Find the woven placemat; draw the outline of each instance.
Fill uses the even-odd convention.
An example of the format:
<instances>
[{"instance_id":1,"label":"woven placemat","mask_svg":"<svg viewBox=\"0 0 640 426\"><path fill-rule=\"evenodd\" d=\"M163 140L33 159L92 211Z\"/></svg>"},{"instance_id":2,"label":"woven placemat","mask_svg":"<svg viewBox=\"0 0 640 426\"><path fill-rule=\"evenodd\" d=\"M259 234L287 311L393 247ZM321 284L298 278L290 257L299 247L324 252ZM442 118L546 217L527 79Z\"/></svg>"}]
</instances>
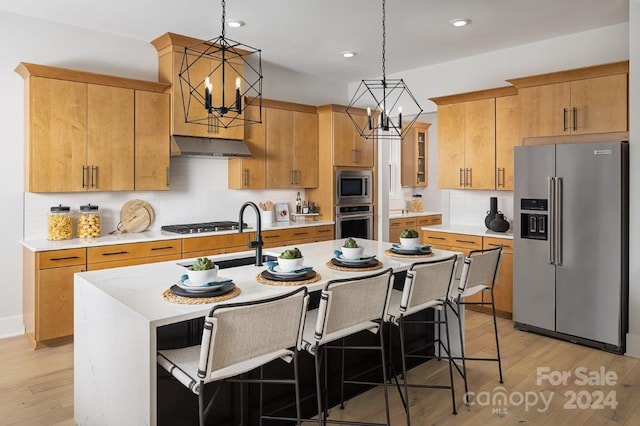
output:
<instances>
[{"instance_id":1,"label":"woven placemat","mask_svg":"<svg viewBox=\"0 0 640 426\"><path fill-rule=\"evenodd\" d=\"M330 261L327 262L325 266L330 269L340 271L355 272L366 271L370 271L380 269L383 267L383 263L379 260L376 259L377 264L369 267L363 268L355 268L340 266L334 264Z\"/></svg>"},{"instance_id":2,"label":"woven placemat","mask_svg":"<svg viewBox=\"0 0 640 426\"><path fill-rule=\"evenodd\" d=\"M277 281L269 280L265 278L259 273L256 277L257 282L263 284L275 286L296 286L309 284L317 282L321 280L321 275L317 271L314 277L306 280L300 281Z\"/></svg>"},{"instance_id":3,"label":"woven placemat","mask_svg":"<svg viewBox=\"0 0 640 426\"><path fill-rule=\"evenodd\" d=\"M386 249L384 253L386 255L390 257L403 258L423 258L435 256L433 252L431 252L424 254L415 254L411 255L394 253L390 249Z\"/></svg>"},{"instance_id":4,"label":"woven placemat","mask_svg":"<svg viewBox=\"0 0 640 426\"><path fill-rule=\"evenodd\" d=\"M228 300L238 296L241 292L240 288L236 287L228 293L219 296L209 297L185 297L174 294L170 289L165 290L162 295L163 299L172 303L193 305L198 304L205 304L219 302Z\"/></svg>"}]
</instances>

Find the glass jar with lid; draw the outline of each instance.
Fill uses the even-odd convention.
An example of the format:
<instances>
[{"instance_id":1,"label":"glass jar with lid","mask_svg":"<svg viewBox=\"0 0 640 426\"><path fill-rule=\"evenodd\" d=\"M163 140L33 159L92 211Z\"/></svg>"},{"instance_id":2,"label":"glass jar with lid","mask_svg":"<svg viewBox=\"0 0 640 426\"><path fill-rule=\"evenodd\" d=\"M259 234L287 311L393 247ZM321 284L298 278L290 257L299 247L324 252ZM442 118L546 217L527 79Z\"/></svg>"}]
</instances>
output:
<instances>
[{"instance_id":1,"label":"glass jar with lid","mask_svg":"<svg viewBox=\"0 0 640 426\"><path fill-rule=\"evenodd\" d=\"M59 205L51 207L48 216L48 240L64 240L73 238L74 217L70 207Z\"/></svg>"},{"instance_id":2,"label":"glass jar with lid","mask_svg":"<svg viewBox=\"0 0 640 426\"><path fill-rule=\"evenodd\" d=\"M420 194L414 194L411 199L410 204L410 211L416 213L422 213L423 211L423 204L422 195Z\"/></svg>"},{"instance_id":3,"label":"glass jar with lid","mask_svg":"<svg viewBox=\"0 0 640 426\"><path fill-rule=\"evenodd\" d=\"M80 206L80 210L78 214L77 223L77 234L78 238L88 238L99 237L101 234L101 215L99 211L99 206L88 204Z\"/></svg>"}]
</instances>

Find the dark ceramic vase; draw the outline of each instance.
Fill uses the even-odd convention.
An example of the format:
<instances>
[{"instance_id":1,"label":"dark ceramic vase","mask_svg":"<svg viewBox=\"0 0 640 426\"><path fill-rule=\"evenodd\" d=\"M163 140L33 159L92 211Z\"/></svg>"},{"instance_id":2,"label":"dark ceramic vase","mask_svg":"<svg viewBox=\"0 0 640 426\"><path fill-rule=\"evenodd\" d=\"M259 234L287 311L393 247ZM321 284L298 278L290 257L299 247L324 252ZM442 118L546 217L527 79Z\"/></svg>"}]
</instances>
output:
<instances>
[{"instance_id":1,"label":"dark ceramic vase","mask_svg":"<svg viewBox=\"0 0 640 426\"><path fill-rule=\"evenodd\" d=\"M485 225L487 229L491 229L490 224L493 219L498 212L497 207L497 197L490 197L490 210L487 211L487 215L485 218Z\"/></svg>"},{"instance_id":2,"label":"dark ceramic vase","mask_svg":"<svg viewBox=\"0 0 640 426\"><path fill-rule=\"evenodd\" d=\"M506 232L509 228L510 227L509 222L504 219L504 214L500 212L497 212L494 218L490 223L490 228L492 231L499 232Z\"/></svg>"}]
</instances>

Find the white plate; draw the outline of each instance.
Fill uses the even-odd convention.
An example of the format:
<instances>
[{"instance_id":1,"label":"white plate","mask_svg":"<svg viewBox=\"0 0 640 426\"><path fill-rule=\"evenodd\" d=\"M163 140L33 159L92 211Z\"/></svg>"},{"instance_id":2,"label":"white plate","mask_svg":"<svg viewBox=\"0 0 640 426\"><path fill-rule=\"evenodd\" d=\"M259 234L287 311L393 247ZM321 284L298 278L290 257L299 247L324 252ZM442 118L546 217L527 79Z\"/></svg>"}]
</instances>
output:
<instances>
[{"instance_id":1,"label":"white plate","mask_svg":"<svg viewBox=\"0 0 640 426\"><path fill-rule=\"evenodd\" d=\"M302 272L297 272L283 271L280 266L281 265L278 265L274 266L273 271L268 268L267 269L268 271L275 276L280 277L285 277L283 278L301 276L310 271L306 270ZM308 268L304 266L303 266L298 269Z\"/></svg>"},{"instance_id":2,"label":"white plate","mask_svg":"<svg viewBox=\"0 0 640 426\"><path fill-rule=\"evenodd\" d=\"M375 259L375 255L369 256L364 256L359 259L347 259L342 256L344 255L335 255L335 259L345 264L360 264L369 262L374 259Z\"/></svg>"},{"instance_id":3,"label":"white plate","mask_svg":"<svg viewBox=\"0 0 640 426\"><path fill-rule=\"evenodd\" d=\"M179 281L175 284L182 289L193 292L204 292L211 291L215 286L225 284L231 282L231 279L219 276L215 281L206 285L200 286L195 286L191 284L189 279L181 280L177 280Z\"/></svg>"}]
</instances>

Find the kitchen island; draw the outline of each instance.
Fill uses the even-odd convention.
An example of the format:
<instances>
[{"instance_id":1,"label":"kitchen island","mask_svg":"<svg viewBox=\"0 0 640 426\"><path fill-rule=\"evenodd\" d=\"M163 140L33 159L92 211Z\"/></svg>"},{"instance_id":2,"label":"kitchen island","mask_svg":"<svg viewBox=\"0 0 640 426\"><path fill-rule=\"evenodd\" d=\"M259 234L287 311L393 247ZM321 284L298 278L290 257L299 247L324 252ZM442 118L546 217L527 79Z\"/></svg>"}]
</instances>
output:
<instances>
[{"instance_id":1,"label":"kitchen island","mask_svg":"<svg viewBox=\"0 0 640 426\"><path fill-rule=\"evenodd\" d=\"M74 389L75 421L81 425L107 424L130 425L158 424L156 351L161 343L160 332L168 326L204 317L214 304L188 305L169 303L162 298L162 293L177 281L184 272L183 260L77 273L74 282L75 345L74 352ZM343 272L328 268L326 264L333 256L334 249L340 249L343 239L298 245L305 258L305 266L312 266L323 279L307 286L310 292L320 291L328 280L366 275L373 272ZM259 284L255 277L265 268L248 265L221 270L220 275L233 279L242 292L231 301L240 302L270 297L290 291L291 287L274 286ZM406 271L414 259L391 258L384 254L390 243L358 240L365 248L365 254L375 254L386 268L392 268L396 274ZM253 256L254 252L211 256L214 261ZM434 249L434 256L428 259L437 259L449 256L455 252ZM264 255L278 256L282 248L265 249ZM458 341L455 324L452 328L452 345ZM453 353L459 353L457 345L453 345Z\"/></svg>"}]
</instances>

